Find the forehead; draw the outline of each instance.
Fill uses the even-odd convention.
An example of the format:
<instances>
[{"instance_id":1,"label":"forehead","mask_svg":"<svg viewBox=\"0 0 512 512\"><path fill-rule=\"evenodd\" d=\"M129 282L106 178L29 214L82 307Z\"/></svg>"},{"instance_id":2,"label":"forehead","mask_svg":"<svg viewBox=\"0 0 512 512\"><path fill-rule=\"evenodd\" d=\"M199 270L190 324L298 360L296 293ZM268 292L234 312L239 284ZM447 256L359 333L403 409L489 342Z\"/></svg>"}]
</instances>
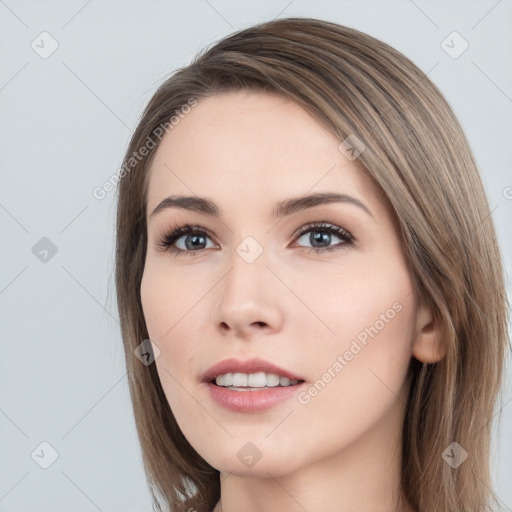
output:
<instances>
[{"instance_id":1,"label":"forehead","mask_svg":"<svg viewBox=\"0 0 512 512\"><path fill-rule=\"evenodd\" d=\"M314 192L330 190L368 196L370 183L367 173L359 162L349 160L338 148L341 140L319 121L295 102L275 94L242 90L215 95L201 100L162 140L149 171L148 210L170 193L226 198L247 207L254 202L260 203L267 198L274 202L282 198Z\"/></svg>"}]
</instances>

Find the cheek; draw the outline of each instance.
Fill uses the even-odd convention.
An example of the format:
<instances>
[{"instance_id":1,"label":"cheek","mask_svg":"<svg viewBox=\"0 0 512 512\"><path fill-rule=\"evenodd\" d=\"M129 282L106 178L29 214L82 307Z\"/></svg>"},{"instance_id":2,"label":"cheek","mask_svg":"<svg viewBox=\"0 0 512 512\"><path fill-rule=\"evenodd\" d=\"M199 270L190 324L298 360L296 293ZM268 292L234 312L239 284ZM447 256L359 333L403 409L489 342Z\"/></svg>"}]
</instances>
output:
<instances>
[{"instance_id":1,"label":"cheek","mask_svg":"<svg viewBox=\"0 0 512 512\"><path fill-rule=\"evenodd\" d=\"M339 302L344 305L343 310L336 312L331 304L331 314L336 326L335 330L341 334L343 338L357 339L364 346L370 346L370 340L378 340L378 343L371 343L376 348L381 347L386 349L399 348L408 338L413 306L410 283L407 275L391 271L374 275L369 272L363 277L359 275L346 285Z\"/></svg>"},{"instance_id":2,"label":"cheek","mask_svg":"<svg viewBox=\"0 0 512 512\"><path fill-rule=\"evenodd\" d=\"M144 317L150 338L157 343L174 336L176 332L186 320L187 312L191 311L198 300L193 290L180 280L180 276L170 268L150 258L146 263L140 289L142 306Z\"/></svg>"},{"instance_id":3,"label":"cheek","mask_svg":"<svg viewBox=\"0 0 512 512\"><path fill-rule=\"evenodd\" d=\"M337 387L356 390L359 395L364 389L368 396L379 389L385 393L387 383L392 389L400 389L412 354L415 303L410 276L399 257L390 260L364 265L358 260L358 269L345 266L330 277L311 279L303 289L304 302L309 305L317 318L312 315L305 329L311 333L310 340L314 331L315 346L322 349L309 351L308 357L317 379L337 383L329 386L334 393Z\"/></svg>"},{"instance_id":4,"label":"cheek","mask_svg":"<svg viewBox=\"0 0 512 512\"><path fill-rule=\"evenodd\" d=\"M182 429L187 430L187 426L180 424L180 418L196 417L198 413L194 408L194 402L184 390L186 385L187 371L194 367L194 349L191 343L184 343L183 340L192 340L196 339L190 332L190 327L187 323L190 319L185 315L192 307L188 302L187 298L190 294L179 293L179 279L170 273L150 263L146 265L141 284L141 301L149 338L160 348L160 353L155 362L160 381L170 407Z\"/></svg>"},{"instance_id":5,"label":"cheek","mask_svg":"<svg viewBox=\"0 0 512 512\"><path fill-rule=\"evenodd\" d=\"M322 382L330 379L328 388L317 404L330 409L335 404L342 404L364 423L371 424L397 403L398 397L404 400L404 384L412 353L414 329L415 305L409 276L401 266L385 272L358 274L346 284L343 291L338 292L339 302L344 308L330 306L329 319L336 334L329 343L327 355L322 357L322 365L317 368L319 377Z\"/></svg>"},{"instance_id":6,"label":"cheek","mask_svg":"<svg viewBox=\"0 0 512 512\"><path fill-rule=\"evenodd\" d=\"M175 390L186 376L190 377L190 369L197 366L195 359L201 339L195 332L194 318L205 313L199 313L199 300L201 296L198 289L197 293L180 281L179 275L150 261L146 266L141 283L141 300L144 317L149 337L160 349L160 356L155 360L162 384L166 383L164 389ZM183 289L189 290L183 294ZM176 397L176 392L171 394Z\"/></svg>"}]
</instances>

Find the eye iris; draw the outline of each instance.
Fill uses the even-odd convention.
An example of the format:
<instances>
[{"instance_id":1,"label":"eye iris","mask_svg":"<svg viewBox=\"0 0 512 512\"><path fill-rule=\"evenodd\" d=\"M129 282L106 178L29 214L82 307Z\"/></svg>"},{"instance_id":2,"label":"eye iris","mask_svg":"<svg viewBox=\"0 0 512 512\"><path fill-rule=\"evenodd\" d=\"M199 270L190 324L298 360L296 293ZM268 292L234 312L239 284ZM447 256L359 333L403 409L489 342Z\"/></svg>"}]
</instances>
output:
<instances>
[{"instance_id":1,"label":"eye iris","mask_svg":"<svg viewBox=\"0 0 512 512\"><path fill-rule=\"evenodd\" d=\"M201 245L201 246L205 244L205 237L201 235L195 234L191 234L193 235L188 235L185 239L186 243L185 244L187 248L187 249L191 249L204 248L202 247L197 247ZM198 240L202 241L198 243Z\"/></svg>"},{"instance_id":2,"label":"eye iris","mask_svg":"<svg viewBox=\"0 0 512 512\"><path fill-rule=\"evenodd\" d=\"M329 244L330 238L332 235L328 233L316 231L317 232L311 232L310 237L310 241L313 246L317 242L323 243L324 241L328 246Z\"/></svg>"}]
</instances>

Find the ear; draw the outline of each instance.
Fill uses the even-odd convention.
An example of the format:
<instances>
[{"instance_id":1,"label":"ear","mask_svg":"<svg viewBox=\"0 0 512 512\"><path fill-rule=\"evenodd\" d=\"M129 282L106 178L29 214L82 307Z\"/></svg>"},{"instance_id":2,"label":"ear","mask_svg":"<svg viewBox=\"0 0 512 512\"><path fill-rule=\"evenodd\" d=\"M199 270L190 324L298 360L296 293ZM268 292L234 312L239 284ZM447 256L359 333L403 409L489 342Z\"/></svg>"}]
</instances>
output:
<instances>
[{"instance_id":1,"label":"ear","mask_svg":"<svg viewBox=\"0 0 512 512\"><path fill-rule=\"evenodd\" d=\"M421 362L426 363L434 363L440 361L446 354L446 348L440 337L439 323L432 312L426 305L420 304L418 310L416 321L416 334L413 347L412 355Z\"/></svg>"}]
</instances>

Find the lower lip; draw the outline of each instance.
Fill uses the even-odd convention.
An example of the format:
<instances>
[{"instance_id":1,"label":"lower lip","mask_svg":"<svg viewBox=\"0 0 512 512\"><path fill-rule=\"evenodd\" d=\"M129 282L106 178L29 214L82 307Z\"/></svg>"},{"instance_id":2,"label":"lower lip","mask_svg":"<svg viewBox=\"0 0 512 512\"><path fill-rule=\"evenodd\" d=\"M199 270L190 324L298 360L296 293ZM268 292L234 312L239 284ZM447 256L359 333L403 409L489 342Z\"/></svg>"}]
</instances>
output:
<instances>
[{"instance_id":1,"label":"lower lip","mask_svg":"<svg viewBox=\"0 0 512 512\"><path fill-rule=\"evenodd\" d=\"M305 383L303 382L299 384L291 386L267 388L256 391L240 391L232 390L222 387L210 382L206 384L212 399L221 406L232 411L246 413L259 412L267 410L293 397Z\"/></svg>"}]
</instances>

